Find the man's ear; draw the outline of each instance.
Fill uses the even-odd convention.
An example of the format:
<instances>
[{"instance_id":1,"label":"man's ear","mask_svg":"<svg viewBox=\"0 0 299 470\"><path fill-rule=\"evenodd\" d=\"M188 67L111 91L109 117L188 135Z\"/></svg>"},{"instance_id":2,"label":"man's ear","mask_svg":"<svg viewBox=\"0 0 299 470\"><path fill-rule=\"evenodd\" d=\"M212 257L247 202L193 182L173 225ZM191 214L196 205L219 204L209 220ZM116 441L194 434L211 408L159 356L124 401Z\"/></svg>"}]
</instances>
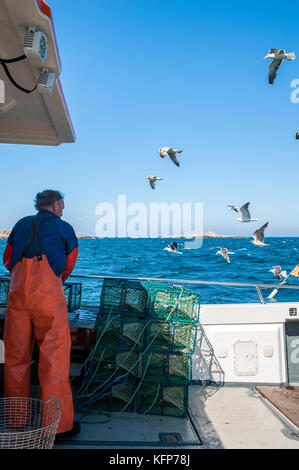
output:
<instances>
[{"instance_id":1,"label":"man's ear","mask_svg":"<svg viewBox=\"0 0 299 470\"><path fill-rule=\"evenodd\" d=\"M56 212L59 208L58 202L56 200L53 204L53 210Z\"/></svg>"}]
</instances>

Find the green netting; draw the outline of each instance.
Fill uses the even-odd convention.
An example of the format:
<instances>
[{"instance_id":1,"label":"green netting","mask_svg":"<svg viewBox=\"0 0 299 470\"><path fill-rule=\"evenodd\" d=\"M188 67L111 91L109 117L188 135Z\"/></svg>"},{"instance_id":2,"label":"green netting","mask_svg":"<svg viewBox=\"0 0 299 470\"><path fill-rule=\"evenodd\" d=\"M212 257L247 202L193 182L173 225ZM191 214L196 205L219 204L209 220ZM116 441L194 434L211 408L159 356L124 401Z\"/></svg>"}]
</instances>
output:
<instances>
[{"instance_id":1,"label":"green netting","mask_svg":"<svg viewBox=\"0 0 299 470\"><path fill-rule=\"evenodd\" d=\"M140 282L117 279L105 279L103 284L101 296L100 309L100 314L119 315L125 318L145 318L147 311L147 291Z\"/></svg>"},{"instance_id":2,"label":"green netting","mask_svg":"<svg viewBox=\"0 0 299 470\"><path fill-rule=\"evenodd\" d=\"M130 322L130 321L125 322L119 319L115 319L110 317L101 317L98 322L96 337L97 347L110 350L127 350L132 348L136 351L142 351L144 344L145 323L141 321Z\"/></svg>"},{"instance_id":3,"label":"green netting","mask_svg":"<svg viewBox=\"0 0 299 470\"><path fill-rule=\"evenodd\" d=\"M75 310L79 309L81 304L81 300L82 284L78 283L64 282L63 287L66 298L68 309L69 312L73 312Z\"/></svg>"},{"instance_id":4,"label":"green netting","mask_svg":"<svg viewBox=\"0 0 299 470\"><path fill-rule=\"evenodd\" d=\"M148 292L148 312L149 318L160 321L197 323L199 318L199 294L196 293L182 286L154 281L144 284Z\"/></svg>"},{"instance_id":5,"label":"green netting","mask_svg":"<svg viewBox=\"0 0 299 470\"><path fill-rule=\"evenodd\" d=\"M110 384L124 376L131 378L136 378L138 373L140 354L133 351L104 351L97 349L93 355L90 364L89 376L95 383Z\"/></svg>"},{"instance_id":6,"label":"green netting","mask_svg":"<svg viewBox=\"0 0 299 470\"><path fill-rule=\"evenodd\" d=\"M84 409L93 410L116 411L134 411L135 407L135 400L131 400L135 389L135 382L126 381L126 382L117 383L111 387L105 387L100 389L96 383L91 383L88 388L88 396L84 398L79 398L77 402L78 406Z\"/></svg>"},{"instance_id":7,"label":"green netting","mask_svg":"<svg viewBox=\"0 0 299 470\"><path fill-rule=\"evenodd\" d=\"M0 305L2 306L6 306L7 302L8 292L9 291L10 279L4 276L2 277L0 277Z\"/></svg>"},{"instance_id":8,"label":"green netting","mask_svg":"<svg viewBox=\"0 0 299 470\"><path fill-rule=\"evenodd\" d=\"M197 325L192 323L188 324L182 322L174 323L150 322L146 329L145 348L147 351L158 352L164 352L186 354L193 355L196 341L197 329Z\"/></svg>"},{"instance_id":9,"label":"green netting","mask_svg":"<svg viewBox=\"0 0 299 470\"><path fill-rule=\"evenodd\" d=\"M142 368L144 373L144 382L151 383L155 383L157 382L167 384L188 384L191 380L191 358L187 355L170 354L150 353L143 356Z\"/></svg>"},{"instance_id":10,"label":"green netting","mask_svg":"<svg viewBox=\"0 0 299 470\"><path fill-rule=\"evenodd\" d=\"M188 386L181 386L158 384L147 384L143 383L138 393L137 404L137 412L145 414L154 414L180 417L185 417L188 405Z\"/></svg>"}]
</instances>

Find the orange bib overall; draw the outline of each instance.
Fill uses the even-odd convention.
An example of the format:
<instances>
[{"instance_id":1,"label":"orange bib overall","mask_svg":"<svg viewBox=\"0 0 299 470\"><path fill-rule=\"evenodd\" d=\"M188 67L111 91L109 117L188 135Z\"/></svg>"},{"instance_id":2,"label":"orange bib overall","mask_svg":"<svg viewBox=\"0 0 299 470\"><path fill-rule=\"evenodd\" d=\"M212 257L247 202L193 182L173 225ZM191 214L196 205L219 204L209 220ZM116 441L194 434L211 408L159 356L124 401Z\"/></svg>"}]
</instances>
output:
<instances>
[{"instance_id":1,"label":"orange bib overall","mask_svg":"<svg viewBox=\"0 0 299 470\"><path fill-rule=\"evenodd\" d=\"M24 250L22 259L15 265L11 273L11 279L8 297L4 334L5 353L4 374L4 392L6 397L30 397L30 365L35 339L39 348L38 374L41 391L41 399L46 400L51 397L56 397L60 405L61 417L58 427L57 433L65 432L73 428L74 412L72 394L69 377L71 338L70 333L66 301L61 278L56 276L49 264L46 255L41 253L38 241L38 228L35 218L30 237L34 236L37 255L33 258L26 258L24 253L29 245L29 238Z\"/></svg>"}]
</instances>

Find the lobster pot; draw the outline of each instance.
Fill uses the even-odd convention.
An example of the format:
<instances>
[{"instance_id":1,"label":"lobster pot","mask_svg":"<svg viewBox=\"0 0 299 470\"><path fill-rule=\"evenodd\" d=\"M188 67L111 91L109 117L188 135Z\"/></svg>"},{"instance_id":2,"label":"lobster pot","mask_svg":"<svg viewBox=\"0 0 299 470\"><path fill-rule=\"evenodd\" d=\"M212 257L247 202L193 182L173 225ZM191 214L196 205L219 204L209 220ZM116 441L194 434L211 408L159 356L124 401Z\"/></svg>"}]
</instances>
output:
<instances>
[{"instance_id":1,"label":"lobster pot","mask_svg":"<svg viewBox=\"0 0 299 470\"><path fill-rule=\"evenodd\" d=\"M9 291L10 279L4 276L3 276L1 277L0 278L0 306L5 306L7 305L8 291Z\"/></svg>"},{"instance_id":2,"label":"lobster pot","mask_svg":"<svg viewBox=\"0 0 299 470\"><path fill-rule=\"evenodd\" d=\"M150 414L180 417L185 417L188 405L188 386L172 385L168 385L159 383L155 384L149 384L143 383L138 393L137 406L137 413Z\"/></svg>"},{"instance_id":3,"label":"lobster pot","mask_svg":"<svg viewBox=\"0 0 299 470\"><path fill-rule=\"evenodd\" d=\"M102 318L98 322L96 338L96 347L101 349L114 350L128 350L142 351L144 344L145 323L141 321L129 321L125 322L119 319L114 319L110 317Z\"/></svg>"},{"instance_id":4,"label":"lobster pot","mask_svg":"<svg viewBox=\"0 0 299 470\"><path fill-rule=\"evenodd\" d=\"M110 315L108 316L120 315L121 317L126 319L145 318L147 311L147 291L140 282L117 279L105 279L103 283L100 305L100 315Z\"/></svg>"},{"instance_id":5,"label":"lobster pot","mask_svg":"<svg viewBox=\"0 0 299 470\"><path fill-rule=\"evenodd\" d=\"M135 382L122 379L122 382L116 383L112 386L102 387L93 381L88 388L89 397L79 400L78 404L81 405L81 409L83 409L114 412L112 411L123 411L132 412L135 408L135 401L133 396L135 389Z\"/></svg>"},{"instance_id":6,"label":"lobster pot","mask_svg":"<svg viewBox=\"0 0 299 470\"><path fill-rule=\"evenodd\" d=\"M190 383L191 379L191 358L187 355L170 354L150 353L144 356L142 364L143 381L148 383L175 384L186 385Z\"/></svg>"},{"instance_id":7,"label":"lobster pot","mask_svg":"<svg viewBox=\"0 0 299 470\"><path fill-rule=\"evenodd\" d=\"M129 379L133 379L137 377L138 373L140 358L140 354L133 351L116 351L96 350L90 362L90 368L89 375L90 379L96 383L101 383L103 386L108 384L112 385L116 381L118 381L125 376Z\"/></svg>"},{"instance_id":8,"label":"lobster pot","mask_svg":"<svg viewBox=\"0 0 299 470\"><path fill-rule=\"evenodd\" d=\"M148 312L149 318L156 321L169 322L178 322L197 323L199 319L199 294L193 292L183 286L173 284L169 284L156 281L148 282Z\"/></svg>"},{"instance_id":9,"label":"lobster pot","mask_svg":"<svg viewBox=\"0 0 299 470\"><path fill-rule=\"evenodd\" d=\"M185 354L192 355L194 351L195 347L197 332L197 324L174 323L150 322L146 330L145 348L147 352L163 352Z\"/></svg>"},{"instance_id":10,"label":"lobster pot","mask_svg":"<svg viewBox=\"0 0 299 470\"><path fill-rule=\"evenodd\" d=\"M79 309L81 304L81 300L82 284L80 283L75 283L65 282L63 285L64 291L66 298L68 309L69 312L73 312L75 310Z\"/></svg>"}]
</instances>

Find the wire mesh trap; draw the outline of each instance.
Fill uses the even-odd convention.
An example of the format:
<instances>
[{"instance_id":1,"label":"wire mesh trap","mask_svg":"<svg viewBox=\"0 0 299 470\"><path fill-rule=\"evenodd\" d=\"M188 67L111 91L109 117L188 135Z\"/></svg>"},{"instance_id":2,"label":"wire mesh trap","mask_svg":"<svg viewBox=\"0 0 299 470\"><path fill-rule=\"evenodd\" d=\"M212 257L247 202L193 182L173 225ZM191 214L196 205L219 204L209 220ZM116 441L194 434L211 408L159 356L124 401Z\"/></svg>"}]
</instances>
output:
<instances>
[{"instance_id":1,"label":"wire mesh trap","mask_svg":"<svg viewBox=\"0 0 299 470\"><path fill-rule=\"evenodd\" d=\"M199 295L182 286L155 281L141 283L122 279L105 279L103 285L96 334L96 342L86 368L82 386L77 397L78 409L114 411L132 411L138 407L140 412L176 416L185 416L188 403L188 386L191 381L191 356L194 352L199 318Z\"/></svg>"},{"instance_id":2,"label":"wire mesh trap","mask_svg":"<svg viewBox=\"0 0 299 470\"><path fill-rule=\"evenodd\" d=\"M69 313L80 308L81 303L82 283L78 283L64 282L63 287L66 298Z\"/></svg>"},{"instance_id":3,"label":"wire mesh trap","mask_svg":"<svg viewBox=\"0 0 299 470\"><path fill-rule=\"evenodd\" d=\"M134 393L135 387L135 382L124 378L118 382L116 381L113 386L98 384L95 382L90 383L84 397L80 398L80 397L76 400L78 410L88 410L107 411L111 412L118 411L134 411L135 407Z\"/></svg>"},{"instance_id":4,"label":"wire mesh trap","mask_svg":"<svg viewBox=\"0 0 299 470\"><path fill-rule=\"evenodd\" d=\"M195 347L197 332L197 325L193 324L185 324L184 322L174 323L151 322L147 327L146 332L145 343L147 346L148 351L158 352L164 352L186 354L192 355L194 351Z\"/></svg>"},{"instance_id":5,"label":"wire mesh trap","mask_svg":"<svg viewBox=\"0 0 299 470\"><path fill-rule=\"evenodd\" d=\"M182 286L154 281L152 281L146 284L148 292L148 317L156 321L179 322L197 323L199 319L199 294L192 291Z\"/></svg>"},{"instance_id":6,"label":"wire mesh trap","mask_svg":"<svg viewBox=\"0 0 299 470\"><path fill-rule=\"evenodd\" d=\"M0 279L0 306L6 306L7 304L7 300L10 282L10 280L9 278L5 276L1 276Z\"/></svg>"},{"instance_id":7,"label":"wire mesh trap","mask_svg":"<svg viewBox=\"0 0 299 470\"><path fill-rule=\"evenodd\" d=\"M96 350L90 362L90 370L89 375L91 380L97 383L112 383L120 377L125 376L132 379L137 377L140 359L140 354L133 351L116 351Z\"/></svg>"},{"instance_id":8,"label":"wire mesh trap","mask_svg":"<svg viewBox=\"0 0 299 470\"><path fill-rule=\"evenodd\" d=\"M191 364L192 366L191 358L187 355L154 353L150 353L145 355L144 354L142 367L144 380L145 383L179 384L188 385L191 380Z\"/></svg>"},{"instance_id":9,"label":"wire mesh trap","mask_svg":"<svg viewBox=\"0 0 299 470\"><path fill-rule=\"evenodd\" d=\"M117 279L104 279L101 296L100 310L100 314L119 315L123 318L145 318L147 311L147 291L140 282Z\"/></svg>"},{"instance_id":10,"label":"wire mesh trap","mask_svg":"<svg viewBox=\"0 0 299 470\"><path fill-rule=\"evenodd\" d=\"M145 323L141 321L124 321L120 319L116 319L109 317L100 317L98 323L96 340L98 347L102 349L119 350L135 348L135 351L142 350L144 346L144 341Z\"/></svg>"},{"instance_id":11,"label":"wire mesh trap","mask_svg":"<svg viewBox=\"0 0 299 470\"><path fill-rule=\"evenodd\" d=\"M178 417L185 417L188 405L188 386L170 385L160 384L162 383L154 384L149 384L143 383L139 392L138 393L138 399L137 412L144 414L154 414Z\"/></svg>"}]
</instances>

